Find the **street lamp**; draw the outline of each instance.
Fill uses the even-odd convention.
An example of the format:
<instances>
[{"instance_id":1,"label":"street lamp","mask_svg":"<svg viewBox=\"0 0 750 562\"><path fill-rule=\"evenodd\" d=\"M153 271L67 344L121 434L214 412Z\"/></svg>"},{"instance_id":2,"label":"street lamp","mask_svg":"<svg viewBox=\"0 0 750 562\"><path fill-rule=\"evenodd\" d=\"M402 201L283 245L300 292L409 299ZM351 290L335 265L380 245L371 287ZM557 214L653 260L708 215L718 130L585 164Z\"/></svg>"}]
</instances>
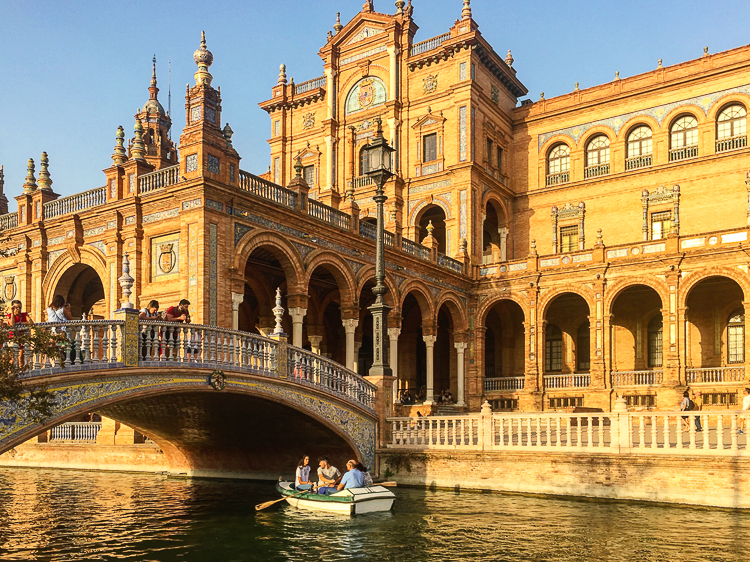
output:
<instances>
[{"instance_id":1,"label":"street lamp","mask_svg":"<svg viewBox=\"0 0 750 562\"><path fill-rule=\"evenodd\" d=\"M377 223L375 285L373 292L376 298L375 303L369 307L373 317L373 348L374 360L369 372L369 376L392 376L392 371L389 365L386 332L387 317L390 307L384 303L384 296L387 291L385 283L385 250L384 203L387 199L384 190L384 184L392 175L392 154L396 151L389 146L383 135L381 118L376 118L377 133L367 152L369 163L367 175L376 183L376 193L373 198L377 206Z\"/></svg>"}]
</instances>

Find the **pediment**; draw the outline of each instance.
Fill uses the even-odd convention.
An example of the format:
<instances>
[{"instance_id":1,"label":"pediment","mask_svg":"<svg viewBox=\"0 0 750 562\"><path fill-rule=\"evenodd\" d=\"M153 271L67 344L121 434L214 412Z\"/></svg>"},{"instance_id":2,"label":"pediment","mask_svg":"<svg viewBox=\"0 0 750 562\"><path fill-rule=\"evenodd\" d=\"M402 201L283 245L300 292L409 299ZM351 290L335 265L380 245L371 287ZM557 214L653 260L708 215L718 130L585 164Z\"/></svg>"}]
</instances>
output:
<instances>
[{"instance_id":1,"label":"pediment","mask_svg":"<svg viewBox=\"0 0 750 562\"><path fill-rule=\"evenodd\" d=\"M373 12L360 12L336 35L333 38L333 42L338 45L340 49L345 49L351 46L355 46L371 38L384 34L391 19L390 16Z\"/></svg>"},{"instance_id":2,"label":"pediment","mask_svg":"<svg viewBox=\"0 0 750 562\"><path fill-rule=\"evenodd\" d=\"M346 46L354 44L382 33L385 31L383 28L378 28L367 25L365 25L350 39L346 42Z\"/></svg>"},{"instance_id":3,"label":"pediment","mask_svg":"<svg viewBox=\"0 0 750 562\"><path fill-rule=\"evenodd\" d=\"M439 125L445 122L445 119L442 114L438 114L428 113L427 115L419 119L412 127L413 129L428 127L428 126Z\"/></svg>"}]
</instances>

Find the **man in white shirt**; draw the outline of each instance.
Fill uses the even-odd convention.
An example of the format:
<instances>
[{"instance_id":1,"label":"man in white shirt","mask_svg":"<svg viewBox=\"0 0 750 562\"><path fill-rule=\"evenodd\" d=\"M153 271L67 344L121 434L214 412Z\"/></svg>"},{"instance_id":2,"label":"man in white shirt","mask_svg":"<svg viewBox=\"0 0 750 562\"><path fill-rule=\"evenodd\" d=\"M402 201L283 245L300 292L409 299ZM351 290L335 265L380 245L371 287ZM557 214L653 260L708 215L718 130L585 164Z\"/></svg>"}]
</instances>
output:
<instances>
[{"instance_id":1,"label":"man in white shirt","mask_svg":"<svg viewBox=\"0 0 750 562\"><path fill-rule=\"evenodd\" d=\"M746 411L750 410L750 388L745 388L743 392L744 395L742 403L742 410ZM746 418L743 414L740 418L740 425L741 427L739 431L740 434L743 434L746 424Z\"/></svg>"},{"instance_id":2,"label":"man in white shirt","mask_svg":"<svg viewBox=\"0 0 750 562\"><path fill-rule=\"evenodd\" d=\"M321 456L319 459L319 467L317 472L319 477L318 488L320 494L332 493L336 491L336 486L341 478L341 474L339 470L330 464L327 457ZM331 489L329 493L328 487Z\"/></svg>"}]
</instances>

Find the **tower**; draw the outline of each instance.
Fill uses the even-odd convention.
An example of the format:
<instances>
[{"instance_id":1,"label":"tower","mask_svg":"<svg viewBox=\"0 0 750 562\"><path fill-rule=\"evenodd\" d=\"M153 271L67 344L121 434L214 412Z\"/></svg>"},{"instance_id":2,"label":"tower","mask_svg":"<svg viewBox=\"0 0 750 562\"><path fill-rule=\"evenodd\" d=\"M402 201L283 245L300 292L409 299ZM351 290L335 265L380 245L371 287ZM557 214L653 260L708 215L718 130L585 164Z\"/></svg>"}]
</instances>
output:
<instances>
[{"instance_id":1,"label":"tower","mask_svg":"<svg viewBox=\"0 0 750 562\"><path fill-rule=\"evenodd\" d=\"M171 118L165 111L162 105L158 100L158 91L156 73L156 56L153 60L151 83L149 89L150 98L135 115L136 120L141 122L143 129L143 143L145 147L145 161L152 165L157 169L177 164L177 152L175 146L169 138L169 132L171 128Z\"/></svg>"}]
</instances>

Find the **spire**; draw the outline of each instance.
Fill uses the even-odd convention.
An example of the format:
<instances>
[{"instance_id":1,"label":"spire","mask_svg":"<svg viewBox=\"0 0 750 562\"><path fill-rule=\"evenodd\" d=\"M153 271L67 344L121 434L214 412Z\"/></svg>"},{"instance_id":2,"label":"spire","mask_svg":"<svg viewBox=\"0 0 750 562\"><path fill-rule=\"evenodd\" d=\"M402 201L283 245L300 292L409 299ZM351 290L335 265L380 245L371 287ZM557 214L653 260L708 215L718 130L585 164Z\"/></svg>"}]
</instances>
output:
<instances>
[{"instance_id":1,"label":"spire","mask_svg":"<svg viewBox=\"0 0 750 562\"><path fill-rule=\"evenodd\" d=\"M338 34L343 28L343 26L340 21L340 12L337 12L336 17L336 22L334 26L333 27L336 34Z\"/></svg>"},{"instance_id":2,"label":"spire","mask_svg":"<svg viewBox=\"0 0 750 562\"><path fill-rule=\"evenodd\" d=\"M8 200L4 193L4 169L3 165L0 165L0 214L8 214Z\"/></svg>"},{"instance_id":3,"label":"spire","mask_svg":"<svg viewBox=\"0 0 750 562\"><path fill-rule=\"evenodd\" d=\"M511 50L509 48L508 53L505 59L505 63L510 67L512 67L514 60L513 56L512 58Z\"/></svg>"},{"instance_id":4,"label":"spire","mask_svg":"<svg viewBox=\"0 0 750 562\"><path fill-rule=\"evenodd\" d=\"M119 126L117 130L116 137L116 146L114 147L114 151L111 157L115 165L124 164L127 160L127 155L126 151L124 147L124 138L125 136L123 127Z\"/></svg>"},{"instance_id":5,"label":"spire","mask_svg":"<svg viewBox=\"0 0 750 562\"><path fill-rule=\"evenodd\" d=\"M207 49L206 44L205 31L202 31L201 47L194 52L194 61L198 66L198 70L195 74L196 85L206 84L206 86L210 86L213 77L208 70L213 61L213 54Z\"/></svg>"},{"instance_id":6,"label":"spire","mask_svg":"<svg viewBox=\"0 0 750 562\"><path fill-rule=\"evenodd\" d=\"M35 169L34 160L30 158L28 161L27 169L28 173L25 180L23 187L25 193L30 193L37 189L37 185L36 180L34 173Z\"/></svg>"},{"instance_id":7,"label":"spire","mask_svg":"<svg viewBox=\"0 0 750 562\"><path fill-rule=\"evenodd\" d=\"M159 90L157 86L156 71L156 56L154 55L152 62L152 75L149 89L150 97L142 109L142 112L147 114L151 113L155 113L161 116L165 116L166 114L165 110L158 100L158 94Z\"/></svg>"},{"instance_id":8,"label":"spire","mask_svg":"<svg viewBox=\"0 0 750 562\"><path fill-rule=\"evenodd\" d=\"M159 89L157 88L156 69L156 55L154 55L152 61L152 72L151 85L149 89L150 95L150 99L156 100Z\"/></svg>"},{"instance_id":9,"label":"spire","mask_svg":"<svg viewBox=\"0 0 750 562\"><path fill-rule=\"evenodd\" d=\"M143 140L142 133L143 135L143 128L140 119L136 118L135 127L134 125L135 138L131 150L131 158L134 160L145 160L146 150Z\"/></svg>"},{"instance_id":10,"label":"spire","mask_svg":"<svg viewBox=\"0 0 750 562\"><path fill-rule=\"evenodd\" d=\"M43 152L40 160L41 168L38 181L40 189L49 190L51 191L51 185L53 182L50 177L48 169L49 163L49 159L47 153Z\"/></svg>"},{"instance_id":11,"label":"spire","mask_svg":"<svg viewBox=\"0 0 750 562\"><path fill-rule=\"evenodd\" d=\"M464 20L472 18L472 14L470 4L470 0L463 0L463 6L461 15Z\"/></svg>"},{"instance_id":12,"label":"spire","mask_svg":"<svg viewBox=\"0 0 750 562\"><path fill-rule=\"evenodd\" d=\"M287 85L286 66L285 64L281 64L279 68L278 84L281 85Z\"/></svg>"}]
</instances>

